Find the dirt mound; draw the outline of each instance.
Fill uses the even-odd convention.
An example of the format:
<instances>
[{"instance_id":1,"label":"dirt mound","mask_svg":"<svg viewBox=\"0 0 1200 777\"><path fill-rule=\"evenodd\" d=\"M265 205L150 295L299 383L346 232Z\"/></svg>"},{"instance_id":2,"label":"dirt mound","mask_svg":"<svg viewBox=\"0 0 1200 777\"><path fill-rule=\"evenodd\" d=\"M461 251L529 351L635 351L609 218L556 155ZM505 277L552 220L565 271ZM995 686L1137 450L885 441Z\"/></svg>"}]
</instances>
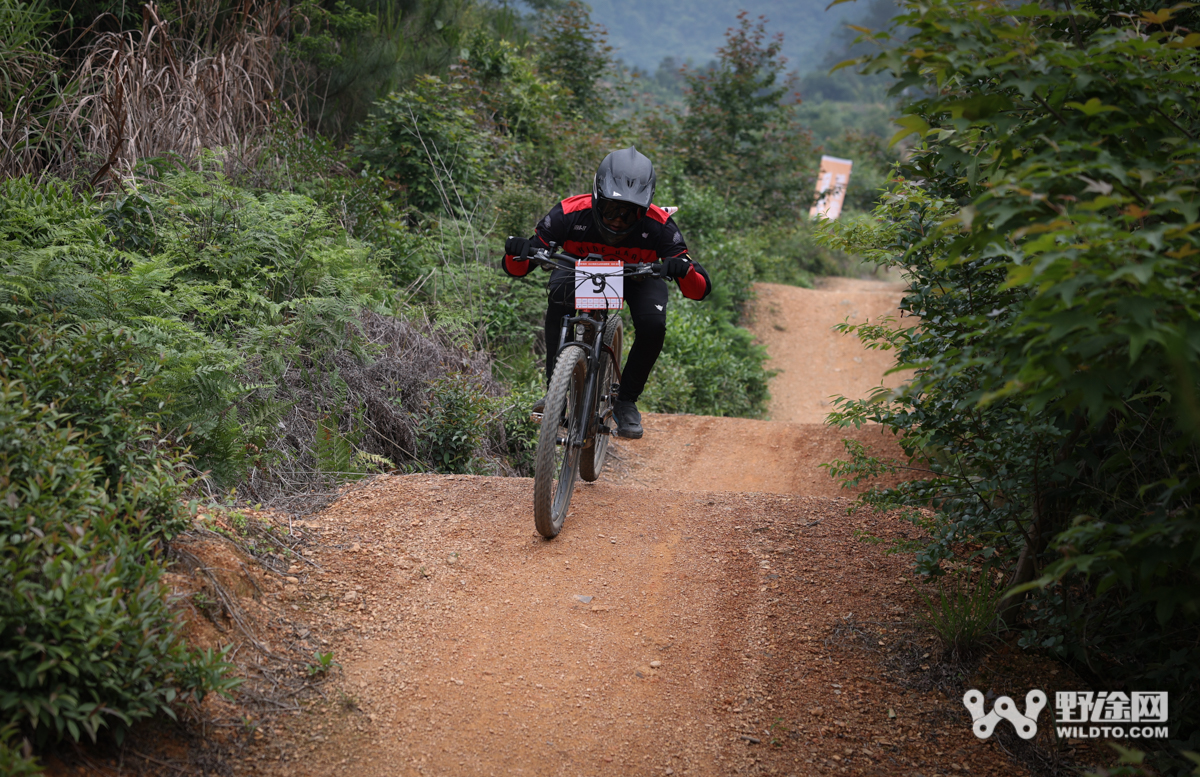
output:
<instances>
[{"instance_id":1,"label":"dirt mound","mask_svg":"<svg viewBox=\"0 0 1200 777\"><path fill-rule=\"evenodd\" d=\"M606 479L612 482L694 491L758 492L829 497L849 497L858 492L843 490L822 465L847 456L842 440L851 439L862 443L879 455L899 462L904 456L893 436L875 425L858 429L837 429L821 424L784 422L698 416L645 414L643 421L646 434L641 440L619 440L615 447L613 471Z\"/></svg>"},{"instance_id":2,"label":"dirt mound","mask_svg":"<svg viewBox=\"0 0 1200 777\"><path fill-rule=\"evenodd\" d=\"M889 361L830 329L839 322L894 313L898 290L885 284L841 281L814 291L763 285L754 325L781 373L772 382L771 421L647 415L645 438L616 444L613 467L595 484L579 483L562 535L546 542L533 529L530 479L419 475L379 477L350 488L328 509L303 523L305 564L291 566L284 605L339 665L304 711L264 715L244 742L235 773L285 775L598 775L867 774L871 775L1028 774L1000 753L1017 739L977 740L953 686L938 679L933 641L911 619L916 597L901 557L884 552L893 540L916 539L916 529L896 516L849 510L852 503L819 465L840 456L847 436L898 457L899 447L877 429L837 430L822 426L828 395L864 396L879 383ZM1000 689L1014 674L1005 662L991 682Z\"/></svg>"},{"instance_id":3,"label":"dirt mound","mask_svg":"<svg viewBox=\"0 0 1200 777\"><path fill-rule=\"evenodd\" d=\"M892 364L889 353L864 349L856 338L835 332L833 326L847 320L853 323L880 321L889 316L898 318L903 286L880 281L830 277L817 290L771 284L756 284L756 299L751 312L752 329L771 355L767 366L778 373L771 381L770 421L679 415L645 415L643 440L618 440L610 481L685 490L782 493L832 497L855 495L855 491L843 491L822 465L847 456L842 440L859 441L885 459L901 461L904 457L893 436L876 426L842 429L827 426L824 421L832 408L832 397L867 398L878 386L899 387L905 375L883 376Z\"/></svg>"},{"instance_id":4,"label":"dirt mound","mask_svg":"<svg viewBox=\"0 0 1200 777\"><path fill-rule=\"evenodd\" d=\"M838 430L823 426L827 395L864 396L879 383L887 359L832 331L835 322L894 313L898 294L883 284L841 284L818 291L761 286L756 327L780 373L772 382L772 421L647 414L643 440L617 442L612 469L598 483L578 485L563 534L549 543L533 532L530 480L423 475L381 478L350 491L310 524L323 548L311 557L325 571L306 580L303 606L311 620L346 632L334 648L343 671L337 682L338 702L321 706L310 726L274 728L268 773L317 775L660 774L822 773L893 774L944 768L989 774L996 759L972 734L957 700L909 691L878 676L879 652L929 650L920 637L903 641L887 633L912 604L901 561L855 535L901 540L914 530L893 516L849 512L850 502L819 464L843 456L842 440L850 437L896 457L900 449L878 429ZM849 648L869 632L874 652Z\"/></svg>"},{"instance_id":5,"label":"dirt mound","mask_svg":"<svg viewBox=\"0 0 1200 777\"><path fill-rule=\"evenodd\" d=\"M529 480L421 475L381 478L348 494L321 516L325 549L312 556L326 571L307 581L305 609L346 629L335 647L343 671L325 715L270 731L277 759L245 761L272 775L490 775L826 773L895 774L934 767L944 752L976 774L988 774L992 754L973 737L957 700L915 695L878 677L875 654L849 649L847 623L887 624L911 606L902 560L853 539L857 530L898 538L907 526L886 515L847 515L848 500L769 494L737 494L640 488L601 482L578 486L565 532L549 543L533 533Z\"/></svg>"}]
</instances>

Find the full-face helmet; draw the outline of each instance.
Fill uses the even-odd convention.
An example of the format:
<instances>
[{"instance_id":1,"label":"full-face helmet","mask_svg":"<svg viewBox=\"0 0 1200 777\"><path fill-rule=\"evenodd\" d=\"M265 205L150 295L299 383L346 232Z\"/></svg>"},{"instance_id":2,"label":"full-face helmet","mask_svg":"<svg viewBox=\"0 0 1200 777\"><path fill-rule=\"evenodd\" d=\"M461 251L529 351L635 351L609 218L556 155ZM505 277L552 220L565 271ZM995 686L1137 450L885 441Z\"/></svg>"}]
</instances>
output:
<instances>
[{"instance_id":1,"label":"full-face helmet","mask_svg":"<svg viewBox=\"0 0 1200 777\"><path fill-rule=\"evenodd\" d=\"M632 146L611 153L605 157L598 169L594 180L592 205L593 219L600 232L609 240L618 241L633 231L644 216L652 201L655 189L656 177L651 161Z\"/></svg>"}]
</instances>

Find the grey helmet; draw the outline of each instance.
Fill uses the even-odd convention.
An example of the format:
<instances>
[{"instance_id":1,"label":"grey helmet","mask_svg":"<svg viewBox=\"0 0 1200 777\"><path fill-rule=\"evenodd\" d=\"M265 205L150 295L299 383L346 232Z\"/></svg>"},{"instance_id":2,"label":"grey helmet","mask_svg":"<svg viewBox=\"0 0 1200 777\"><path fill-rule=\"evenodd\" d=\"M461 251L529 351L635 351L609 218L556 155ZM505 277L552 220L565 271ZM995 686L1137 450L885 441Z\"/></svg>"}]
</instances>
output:
<instances>
[{"instance_id":1,"label":"grey helmet","mask_svg":"<svg viewBox=\"0 0 1200 777\"><path fill-rule=\"evenodd\" d=\"M621 239L635 229L652 202L656 183L656 176L650 160L632 146L611 153L605 157L598 169L594 180L592 206L593 219L597 227L607 239ZM602 212L622 204L633 206L636 218L632 219L624 229L618 231L608 227L603 223Z\"/></svg>"}]
</instances>

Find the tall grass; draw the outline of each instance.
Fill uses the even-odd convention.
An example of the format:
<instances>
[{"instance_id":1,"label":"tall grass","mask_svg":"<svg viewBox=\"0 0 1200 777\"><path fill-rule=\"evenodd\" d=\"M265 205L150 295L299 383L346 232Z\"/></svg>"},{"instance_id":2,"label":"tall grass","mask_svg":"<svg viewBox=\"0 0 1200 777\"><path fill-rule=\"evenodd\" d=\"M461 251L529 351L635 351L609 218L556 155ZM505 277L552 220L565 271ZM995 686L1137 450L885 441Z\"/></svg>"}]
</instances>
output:
<instances>
[{"instance_id":1,"label":"tall grass","mask_svg":"<svg viewBox=\"0 0 1200 777\"><path fill-rule=\"evenodd\" d=\"M173 153L190 162L204 149L241 146L260 135L288 107L278 102L279 74L277 62L281 40L270 31L282 22L286 9L277 2L259 2L235 23L223 25L221 36L210 44L185 37L156 15L153 5L145 5L146 25L140 34L130 32L102 35L77 72L78 95L73 111L86 151L106 159L98 175L110 168L129 171L137 160Z\"/></svg>"},{"instance_id":2,"label":"tall grass","mask_svg":"<svg viewBox=\"0 0 1200 777\"><path fill-rule=\"evenodd\" d=\"M52 132L46 137L65 87L54 77L56 60L43 34L51 19L44 0L0 0L0 175L11 176L39 170L44 164L47 152L63 140L59 133Z\"/></svg>"},{"instance_id":3,"label":"tall grass","mask_svg":"<svg viewBox=\"0 0 1200 777\"><path fill-rule=\"evenodd\" d=\"M924 611L918 615L938 636L942 644L945 657L950 660L965 660L975 653L998 629L999 625L996 620L996 605L1003 591L991 578L991 570L986 567L977 574L968 569L955 572L940 578L935 585L935 593L929 594L917 589Z\"/></svg>"},{"instance_id":4,"label":"tall grass","mask_svg":"<svg viewBox=\"0 0 1200 777\"><path fill-rule=\"evenodd\" d=\"M49 174L101 183L113 173L130 174L137 160L171 154L189 164L205 149L220 147L239 149L256 140L271 123L296 115L297 107L282 100L281 38L275 31L287 21L288 6L274 0L251 0L232 19L218 26L215 6L205 16L193 15L186 27L160 19L153 4L145 5L143 30L99 34L75 72L65 72L46 42L47 15L44 2L22 3L15 0L0 0L0 141L5 153L0 156L0 178Z\"/></svg>"}]
</instances>

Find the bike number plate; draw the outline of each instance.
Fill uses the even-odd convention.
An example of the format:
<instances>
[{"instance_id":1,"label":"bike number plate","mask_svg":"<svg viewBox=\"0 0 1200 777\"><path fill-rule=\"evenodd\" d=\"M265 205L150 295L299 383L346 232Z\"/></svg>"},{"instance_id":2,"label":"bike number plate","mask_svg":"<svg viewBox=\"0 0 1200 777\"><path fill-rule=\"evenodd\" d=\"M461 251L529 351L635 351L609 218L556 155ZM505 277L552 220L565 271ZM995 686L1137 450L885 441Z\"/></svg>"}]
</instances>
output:
<instances>
[{"instance_id":1,"label":"bike number plate","mask_svg":"<svg viewBox=\"0 0 1200 777\"><path fill-rule=\"evenodd\" d=\"M576 266L575 289L575 307L582 310L620 309L623 303L624 263L620 261L579 261Z\"/></svg>"}]
</instances>

